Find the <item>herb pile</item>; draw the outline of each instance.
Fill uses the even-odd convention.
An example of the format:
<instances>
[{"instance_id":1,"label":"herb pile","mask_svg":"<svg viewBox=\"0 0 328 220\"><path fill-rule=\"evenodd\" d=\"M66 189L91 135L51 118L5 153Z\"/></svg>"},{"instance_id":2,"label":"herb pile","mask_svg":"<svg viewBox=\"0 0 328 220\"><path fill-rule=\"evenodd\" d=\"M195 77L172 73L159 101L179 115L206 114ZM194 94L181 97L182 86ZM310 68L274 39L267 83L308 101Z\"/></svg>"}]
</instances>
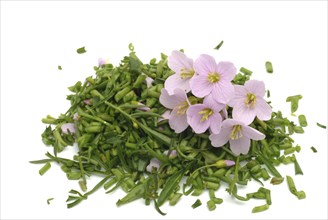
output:
<instances>
[{"instance_id":1,"label":"herb pile","mask_svg":"<svg viewBox=\"0 0 328 220\"><path fill-rule=\"evenodd\" d=\"M116 201L118 206L143 198L146 205L153 203L157 211L164 215L160 208L167 200L170 205L175 205L183 195L197 196L206 191L210 194L206 202L208 210L213 210L223 201L216 192L220 187L227 186L226 191L238 200L263 199L263 205L252 208L252 212L260 212L268 209L272 202L269 189L264 188L263 181L268 181L272 184L281 184L285 179L276 168L282 164L295 164L295 174L304 174L295 156L301 149L290 136L294 133L303 133L307 122L304 115L299 115L299 126L284 117L280 111L274 112L264 98L264 82L250 79L252 72L244 67L236 74L237 69L229 62L213 63L214 58L204 54L194 62L179 51L174 51L170 57L161 54L161 60L152 59L149 64L143 64L134 51L133 45L128 45L131 51L129 56L124 57L119 66L115 67L103 60L99 60L99 66L95 68L95 75L86 78L83 82L79 81L68 89L73 93L67 96L72 106L57 118L48 115L42 122L48 125L42 135L42 140L45 144L53 147L53 153L46 153L47 159L30 162L36 164L46 164L40 170L40 175L44 174L54 162L59 164L69 180L77 180L82 191L70 190L67 202L67 208L74 207L100 188L104 188L108 194L119 188L127 192L126 196ZM235 89L224 94L220 88L216 93L212 91L206 93L209 89L196 84L202 81L207 68L209 84L226 81L226 87ZM305 192L297 190L291 176L285 176L289 190L299 199L305 199ZM242 195L238 194L238 187L254 183L254 181L262 185L257 191ZM63 158L58 155L69 145L77 148L78 153L70 158ZM88 192L87 180L94 176L101 176L102 180ZM292 113L296 112L301 95L286 98L291 104ZM242 105L249 110L257 109L258 102L263 104L264 112L244 114ZM248 88L250 90L257 88L260 92L246 92L244 99L242 91ZM273 73L271 62L265 63L268 73ZM197 199L191 208L201 206L203 202ZM78 53L85 53L84 47L77 50ZM269 89L265 93L270 96Z\"/></svg>"}]
</instances>

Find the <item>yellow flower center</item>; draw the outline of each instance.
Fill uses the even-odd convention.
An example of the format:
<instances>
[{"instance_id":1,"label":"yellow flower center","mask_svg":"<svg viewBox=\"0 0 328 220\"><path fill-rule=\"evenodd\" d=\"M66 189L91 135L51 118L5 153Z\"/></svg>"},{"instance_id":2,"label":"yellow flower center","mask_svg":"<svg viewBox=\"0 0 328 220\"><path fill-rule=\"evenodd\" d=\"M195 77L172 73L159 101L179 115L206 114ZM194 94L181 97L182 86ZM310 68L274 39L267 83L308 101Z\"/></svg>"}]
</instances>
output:
<instances>
[{"instance_id":1,"label":"yellow flower center","mask_svg":"<svg viewBox=\"0 0 328 220\"><path fill-rule=\"evenodd\" d=\"M192 70L185 69L187 68L182 68L180 71L180 77L183 79L185 79L193 77L195 72L192 68Z\"/></svg>"},{"instance_id":2,"label":"yellow flower center","mask_svg":"<svg viewBox=\"0 0 328 220\"><path fill-rule=\"evenodd\" d=\"M232 140L236 140L242 137L243 136L241 132L242 128L242 126L240 125L234 125L232 131L230 135L230 137Z\"/></svg>"},{"instance_id":3,"label":"yellow flower center","mask_svg":"<svg viewBox=\"0 0 328 220\"><path fill-rule=\"evenodd\" d=\"M212 83L215 83L219 81L220 79L220 74L216 73L209 73L208 76L208 81Z\"/></svg>"},{"instance_id":4,"label":"yellow flower center","mask_svg":"<svg viewBox=\"0 0 328 220\"><path fill-rule=\"evenodd\" d=\"M207 108L202 110L197 113L202 115L202 117L200 121L201 122L206 121L204 120L208 120L208 119L214 112L213 113L212 109Z\"/></svg>"},{"instance_id":5,"label":"yellow flower center","mask_svg":"<svg viewBox=\"0 0 328 220\"><path fill-rule=\"evenodd\" d=\"M182 101L184 102L178 103L180 104L175 107L176 109L177 107L177 113L178 115L182 115L186 114L187 108L188 110L189 105L187 101Z\"/></svg>"},{"instance_id":6,"label":"yellow flower center","mask_svg":"<svg viewBox=\"0 0 328 220\"><path fill-rule=\"evenodd\" d=\"M250 93L249 92L246 96L246 99L244 101L246 105L247 106L253 108L254 108L254 106L256 102L256 96L254 94Z\"/></svg>"}]
</instances>

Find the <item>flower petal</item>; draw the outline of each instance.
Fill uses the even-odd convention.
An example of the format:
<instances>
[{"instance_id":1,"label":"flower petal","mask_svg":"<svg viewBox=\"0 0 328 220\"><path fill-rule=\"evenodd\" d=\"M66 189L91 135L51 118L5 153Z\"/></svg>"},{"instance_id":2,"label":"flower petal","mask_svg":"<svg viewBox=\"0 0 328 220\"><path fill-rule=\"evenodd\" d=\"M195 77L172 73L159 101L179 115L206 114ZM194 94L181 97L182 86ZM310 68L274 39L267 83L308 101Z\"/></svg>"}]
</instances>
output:
<instances>
[{"instance_id":1,"label":"flower petal","mask_svg":"<svg viewBox=\"0 0 328 220\"><path fill-rule=\"evenodd\" d=\"M217 66L218 73L221 74L221 78L226 80L230 82L235 77L237 70L233 63L229 62L219 62Z\"/></svg>"},{"instance_id":2,"label":"flower petal","mask_svg":"<svg viewBox=\"0 0 328 220\"><path fill-rule=\"evenodd\" d=\"M231 118L224 120L222 124L222 128L224 129L228 129L229 131L229 128L231 132L232 128L234 125L243 124L243 123L237 120L233 119L229 119Z\"/></svg>"},{"instance_id":3,"label":"flower petal","mask_svg":"<svg viewBox=\"0 0 328 220\"><path fill-rule=\"evenodd\" d=\"M185 91L179 88L177 88L174 90L174 94L177 99L181 102L186 101L188 101L189 104L189 102Z\"/></svg>"},{"instance_id":4,"label":"flower petal","mask_svg":"<svg viewBox=\"0 0 328 220\"><path fill-rule=\"evenodd\" d=\"M243 154L247 154L249 150L250 146L250 139L244 136L235 140L230 140L230 148L233 153L237 155Z\"/></svg>"},{"instance_id":5,"label":"flower petal","mask_svg":"<svg viewBox=\"0 0 328 220\"><path fill-rule=\"evenodd\" d=\"M146 167L146 170L149 172L151 172L153 167L159 169L160 165L160 161L156 158L152 158L150 161L149 165Z\"/></svg>"},{"instance_id":6,"label":"flower petal","mask_svg":"<svg viewBox=\"0 0 328 220\"><path fill-rule=\"evenodd\" d=\"M192 70L193 68L193 60L189 58L183 53L179 51L176 50L172 52L171 56L168 57L168 65L170 69L171 69L179 75L177 76L179 76L182 69Z\"/></svg>"},{"instance_id":7,"label":"flower petal","mask_svg":"<svg viewBox=\"0 0 328 220\"><path fill-rule=\"evenodd\" d=\"M206 108L206 106L202 104L194 104L196 105L191 105L186 112L186 113L188 117L192 117L194 115L199 115L198 112L204 110L202 109Z\"/></svg>"},{"instance_id":8,"label":"flower petal","mask_svg":"<svg viewBox=\"0 0 328 220\"><path fill-rule=\"evenodd\" d=\"M189 126L187 120L187 116L186 114L182 115L177 114L177 109L174 109L171 113L169 120L169 124L171 128L176 132L174 133L180 133L182 132Z\"/></svg>"},{"instance_id":9,"label":"flower petal","mask_svg":"<svg viewBox=\"0 0 328 220\"><path fill-rule=\"evenodd\" d=\"M223 108L220 112L220 114L223 120L224 120L228 118L228 113L226 108Z\"/></svg>"},{"instance_id":10,"label":"flower petal","mask_svg":"<svg viewBox=\"0 0 328 220\"><path fill-rule=\"evenodd\" d=\"M164 83L164 88L167 89L167 90L169 94L173 94L175 89L178 88L179 88L185 91L185 92L189 92L191 90L190 87L190 79L183 79L177 74L173 74L166 79Z\"/></svg>"},{"instance_id":11,"label":"flower petal","mask_svg":"<svg viewBox=\"0 0 328 220\"><path fill-rule=\"evenodd\" d=\"M251 93L252 93L258 97L263 97L265 94L265 86L263 81L253 80L248 80L250 81L246 81L244 86L245 86L246 89Z\"/></svg>"},{"instance_id":12,"label":"flower petal","mask_svg":"<svg viewBox=\"0 0 328 220\"><path fill-rule=\"evenodd\" d=\"M207 76L209 73L217 73L217 65L215 60L212 56L204 54L201 54L198 59L195 61L194 66L194 67L196 74L203 75Z\"/></svg>"},{"instance_id":13,"label":"flower petal","mask_svg":"<svg viewBox=\"0 0 328 220\"><path fill-rule=\"evenodd\" d=\"M217 112L214 113L214 114L210 116L209 121L210 119L210 128L212 133L214 134L218 134L220 132L222 124L222 119L221 115Z\"/></svg>"},{"instance_id":14,"label":"flower petal","mask_svg":"<svg viewBox=\"0 0 328 220\"><path fill-rule=\"evenodd\" d=\"M61 124L61 128L62 132L66 134L71 133L75 133L75 127L74 123L66 123L62 125Z\"/></svg>"},{"instance_id":15,"label":"flower petal","mask_svg":"<svg viewBox=\"0 0 328 220\"><path fill-rule=\"evenodd\" d=\"M203 103L203 104L207 106L215 112L219 112L223 109L224 109L226 105L222 103L217 102L213 97L213 94L212 93L210 94L204 98Z\"/></svg>"},{"instance_id":16,"label":"flower petal","mask_svg":"<svg viewBox=\"0 0 328 220\"><path fill-rule=\"evenodd\" d=\"M169 109L173 109L176 106L182 101L178 99L177 100L176 95L172 94L174 95L169 95L168 91L167 90L163 88L161 91L161 94L159 98L160 103L164 106Z\"/></svg>"},{"instance_id":17,"label":"flower petal","mask_svg":"<svg viewBox=\"0 0 328 220\"><path fill-rule=\"evenodd\" d=\"M246 98L247 93L248 93L247 89L243 86L239 85L236 85L234 86L235 90L235 97L238 98Z\"/></svg>"},{"instance_id":18,"label":"flower petal","mask_svg":"<svg viewBox=\"0 0 328 220\"><path fill-rule=\"evenodd\" d=\"M203 133L209 128L210 124L210 120L206 120L202 122L201 121L202 115L198 113L207 107L206 106L202 104L197 104L189 107L186 113L187 113L187 117L188 123L197 134Z\"/></svg>"},{"instance_id":19,"label":"flower petal","mask_svg":"<svg viewBox=\"0 0 328 220\"><path fill-rule=\"evenodd\" d=\"M218 102L226 104L227 103L234 98L234 86L229 82L219 82L215 84L214 83L214 87L212 91L213 95L213 98Z\"/></svg>"},{"instance_id":20,"label":"flower petal","mask_svg":"<svg viewBox=\"0 0 328 220\"><path fill-rule=\"evenodd\" d=\"M260 120L270 120L271 118L272 110L271 108L263 98L259 97L257 97L257 101L255 105L257 116Z\"/></svg>"},{"instance_id":21,"label":"flower petal","mask_svg":"<svg viewBox=\"0 0 328 220\"><path fill-rule=\"evenodd\" d=\"M249 126L242 126L242 132L243 136L245 136L247 138L255 140L261 140L265 138L265 135L260 132L257 130Z\"/></svg>"},{"instance_id":22,"label":"flower petal","mask_svg":"<svg viewBox=\"0 0 328 220\"><path fill-rule=\"evenodd\" d=\"M229 106L234 107L239 101L239 103L244 102L244 101L246 98L246 96L248 92L244 86L239 85L235 85L234 88L235 91L234 98L229 101L228 104Z\"/></svg>"},{"instance_id":23,"label":"flower petal","mask_svg":"<svg viewBox=\"0 0 328 220\"><path fill-rule=\"evenodd\" d=\"M256 115L256 113L255 109L252 109L248 107L243 103L237 103L239 104L235 105L232 111L232 114L233 118L244 123L245 125L249 125L254 119Z\"/></svg>"},{"instance_id":24,"label":"flower petal","mask_svg":"<svg viewBox=\"0 0 328 220\"><path fill-rule=\"evenodd\" d=\"M227 143L230 139L230 136L231 130L223 129L222 128L218 134L211 134L209 137L209 138L211 141L211 145L214 147L220 147Z\"/></svg>"},{"instance_id":25,"label":"flower petal","mask_svg":"<svg viewBox=\"0 0 328 220\"><path fill-rule=\"evenodd\" d=\"M208 81L207 76L203 75L196 75L192 77L190 81L190 86L192 93L196 96L201 98L206 96L210 94L212 90L214 85Z\"/></svg>"},{"instance_id":26,"label":"flower petal","mask_svg":"<svg viewBox=\"0 0 328 220\"><path fill-rule=\"evenodd\" d=\"M154 80L154 79L151 78L147 76L145 80L147 85L147 88L150 88L151 87Z\"/></svg>"},{"instance_id":27,"label":"flower petal","mask_svg":"<svg viewBox=\"0 0 328 220\"><path fill-rule=\"evenodd\" d=\"M166 110L161 116L163 117L159 118L158 117L158 122L165 120L168 120L170 117L171 111L170 110Z\"/></svg>"}]
</instances>

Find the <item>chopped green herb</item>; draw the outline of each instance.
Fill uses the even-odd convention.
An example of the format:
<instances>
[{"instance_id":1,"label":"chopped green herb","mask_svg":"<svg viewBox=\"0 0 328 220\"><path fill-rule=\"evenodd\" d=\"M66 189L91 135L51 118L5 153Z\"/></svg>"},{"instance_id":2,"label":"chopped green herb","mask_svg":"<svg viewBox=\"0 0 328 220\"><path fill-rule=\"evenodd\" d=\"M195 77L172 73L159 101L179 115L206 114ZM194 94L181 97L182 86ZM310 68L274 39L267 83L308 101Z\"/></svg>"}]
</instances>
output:
<instances>
[{"instance_id":1,"label":"chopped green herb","mask_svg":"<svg viewBox=\"0 0 328 220\"><path fill-rule=\"evenodd\" d=\"M265 63L266 71L269 73L273 73L273 69L272 64L270 61L268 61Z\"/></svg>"},{"instance_id":2,"label":"chopped green herb","mask_svg":"<svg viewBox=\"0 0 328 220\"><path fill-rule=\"evenodd\" d=\"M291 113L297 112L296 111L298 108L298 104L300 99L302 99L302 95L294 95L296 96L291 96L287 97L286 102L291 102Z\"/></svg>"},{"instance_id":3,"label":"chopped green herb","mask_svg":"<svg viewBox=\"0 0 328 220\"><path fill-rule=\"evenodd\" d=\"M39 171L39 173L41 176L45 174L51 167L51 166L50 162L47 162Z\"/></svg>"},{"instance_id":4,"label":"chopped green herb","mask_svg":"<svg viewBox=\"0 0 328 220\"><path fill-rule=\"evenodd\" d=\"M132 43L131 42L128 46L130 51L134 51L134 47Z\"/></svg>"},{"instance_id":5,"label":"chopped green herb","mask_svg":"<svg viewBox=\"0 0 328 220\"><path fill-rule=\"evenodd\" d=\"M197 199L193 205L192 203L192 208L194 209L202 205L201 201L198 199Z\"/></svg>"},{"instance_id":6,"label":"chopped green herb","mask_svg":"<svg viewBox=\"0 0 328 220\"><path fill-rule=\"evenodd\" d=\"M319 123L317 123L317 126L322 127L320 128L326 129L326 126Z\"/></svg>"},{"instance_id":7,"label":"chopped green herb","mask_svg":"<svg viewBox=\"0 0 328 220\"><path fill-rule=\"evenodd\" d=\"M269 209L269 205L267 204L263 204L265 205L258 206L253 208L252 213L256 213L264 211Z\"/></svg>"},{"instance_id":8,"label":"chopped green herb","mask_svg":"<svg viewBox=\"0 0 328 220\"><path fill-rule=\"evenodd\" d=\"M250 76L253 72L243 67L241 67L240 70L240 72L244 73L245 75L249 75Z\"/></svg>"},{"instance_id":9,"label":"chopped green herb","mask_svg":"<svg viewBox=\"0 0 328 220\"><path fill-rule=\"evenodd\" d=\"M296 187L292 178L293 177L287 176L286 175L287 181L287 182L289 189L291 193L298 197L298 199L304 199L306 196L304 191L297 191Z\"/></svg>"},{"instance_id":10,"label":"chopped green herb","mask_svg":"<svg viewBox=\"0 0 328 220\"><path fill-rule=\"evenodd\" d=\"M54 198L50 198L48 199L47 200L47 204L49 205L51 200L55 199Z\"/></svg>"},{"instance_id":11,"label":"chopped green herb","mask_svg":"<svg viewBox=\"0 0 328 220\"><path fill-rule=\"evenodd\" d=\"M59 64L58 66L58 70L62 70L62 68Z\"/></svg>"},{"instance_id":12,"label":"chopped green herb","mask_svg":"<svg viewBox=\"0 0 328 220\"><path fill-rule=\"evenodd\" d=\"M267 98L270 98L270 90L267 90Z\"/></svg>"},{"instance_id":13,"label":"chopped green herb","mask_svg":"<svg viewBox=\"0 0 328 220\"><path fill-rule=\"evenodd\" d=\"M209 200L207 203L207 206L210 211L212 211L216 209L216 205L214 201L213 200Z\"/></svg>"},{"instance_id":14,"label":"chopped green herb","mask_svg":"<svg viewBox=\"0 0 328 220\"><path fill-rule=\"evenodd\" d=\"M284 178L282 177L274 177L272 178L270 183L274 185L277 185L283 182Z\"/></svg>"},{"instance_id":15,"label":"chopped green herb","mask_svg":"<svg viewBox=\"0 0 328 220\"><path fill-rule=\"evenodd\" d=\"M172 197L169 202L170 205L172 206L176 205L176 204L180 199L183 194L181 193L174 193Z\"/></svg>"},{"instance_id":16,"label":"chopped green herb","mask_svg":"<svg viewBox=\"0 0 328 220\"><path fill-rule=\"evenodd\" d=\"M224 41L222 41L213 49L219 50L222 45L223 45Z\"/></svg>"},{"instance_id":17,"label":"chopped green herb","mask_svg":"<svg viewBox=\"0 0 328 220\"><path fill-rule=\"evenodd\" d=\"M78 54L82 54L86 52L85 47L80 47L82 48L79 48L76 50Z\"/></svg>"},{"instance_id":18,"label":"chopped green herb","mask_svg":"<svg viewBox=\"0 0 328 220\"><path fill-rule=\"evenodd\" d=\"M305 115L299 115L298 118L299 122L302 127L306 127L307 125L307 121Z\"/></svg>"},{"instance_id":19,"label":"chopped green herb","mask_svg":"<svg viewBox=\"0 0 328 220\"><path fill-rule=\"evenodd\" d=\"M294 126L294 128L293 128L295 133L304 133L304 131L302 127L298 126Z\"/></svg>"},{"instance_id":20,"label":"chopped green herb","mask_svg":"<svg viewBox=\"0 0 328 220\"><path fill-rule=\"evenodd\" d=\"M316 148L312 146L311 149L314 153L317 153L317 149Z\"/></svg>"}]
</instances>

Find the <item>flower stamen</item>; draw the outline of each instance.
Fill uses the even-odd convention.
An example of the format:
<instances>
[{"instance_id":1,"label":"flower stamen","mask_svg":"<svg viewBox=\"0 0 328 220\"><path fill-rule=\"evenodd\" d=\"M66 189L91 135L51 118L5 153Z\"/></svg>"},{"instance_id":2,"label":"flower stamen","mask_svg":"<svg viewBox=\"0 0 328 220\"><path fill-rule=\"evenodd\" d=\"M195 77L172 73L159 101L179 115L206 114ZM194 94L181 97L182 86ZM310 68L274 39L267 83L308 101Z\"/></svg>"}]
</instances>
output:
<instances>
[{"instance_id":1,"label":"flower stamen","mask_svg":"<svg viewBox=\"0 0 328 220\"><path fill-rule=\"evenodd\" d=\"M186 79L191 78L194 76L195 72L192 68L192 70L185 69L187 68L182 68L180 71L180 76L182 79Z\"/></svg>"},{"instance_id":2,"label":"flower stamen","mask_svg":"<svg viewBox=\"0 0 328 220\"><path fill-rule=\"evenodd\" d=\"M247 107L251 107L253 109L255 105L256 101L256 96L253 94L252 93L248 93L246 96L246 97L245 101L244 101Z\"/></svg>"},{"instance_id":3,"label":"flower stamen","mask_svg":"<svg viewBox=\"0 0 328 220\"><path fill-rule=\"evenodd\" d=\"M232 140L236 140L242 137L243 136L241 130L242 130L242 126L240 125L234 125L232 131L230 135L230 137Z\"/></svg>"},{"instance_id":4,"label":"flower stamen","mask_svg":"<svg viewBox=\"0 0 328 220\"><path fill-rule=\"evenodd\" d=\"M186 114L186 112L188 109L189 105L187 101L184 101L180 103L174 108L177 108L177 115L182 115Z\"/></svg>"},{"instance_id":5,"label":"flower stamen","mask_svg":"<svg viewBox=\"0 0 328 220\"><path fill-rule=\"evenodd\" d=\"M212 109L206 108L202 110L197 113L202 115L202 117L200 121L201 122L206 121L204 120L208 120L208 119L214 112L213 113Z\"/></svg>"},{"instance_id":6,"label":"flower stamen","mask_svg":"<svg viewBox=\"0 0 328 220\"><path fill-rule=\"evenodd\" d=\"M220 74L216 73L209 73L208 76L208 81L212 83L218 83L216 82L220 81Z\"/></svg>"}]
</instances>

